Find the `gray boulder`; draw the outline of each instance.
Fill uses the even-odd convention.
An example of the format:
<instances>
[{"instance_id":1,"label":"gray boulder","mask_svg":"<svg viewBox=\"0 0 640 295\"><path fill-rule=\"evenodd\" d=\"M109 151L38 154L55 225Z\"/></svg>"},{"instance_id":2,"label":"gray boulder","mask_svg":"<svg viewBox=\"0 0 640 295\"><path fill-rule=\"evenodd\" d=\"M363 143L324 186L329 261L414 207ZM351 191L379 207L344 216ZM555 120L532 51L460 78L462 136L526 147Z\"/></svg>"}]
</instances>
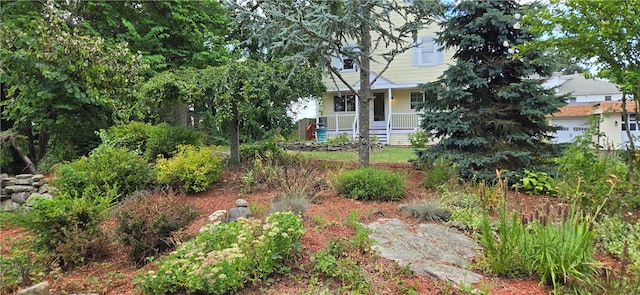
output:
<instances>
[{"instance_id":1,"label":"gray boulder","mask_svg":"<svg viewBox=\"0 0 640 295\"><path fill-rule=\"evenodd\" d=\"M16 294L18 295L47 295L49 294L50 284L46 281L45 281L38 284L25 289L21 290Z\"/></svg>"}]
</instances>

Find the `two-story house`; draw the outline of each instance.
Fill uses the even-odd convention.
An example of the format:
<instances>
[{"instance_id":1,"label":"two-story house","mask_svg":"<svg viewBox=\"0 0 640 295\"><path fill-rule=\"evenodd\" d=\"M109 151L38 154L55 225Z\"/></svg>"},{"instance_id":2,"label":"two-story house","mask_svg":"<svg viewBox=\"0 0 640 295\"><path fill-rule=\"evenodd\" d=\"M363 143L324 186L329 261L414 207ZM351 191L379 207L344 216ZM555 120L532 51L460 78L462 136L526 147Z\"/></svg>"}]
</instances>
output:
<instances>
[{"instance_id":1,"label":"two-story house","mask_svg":"<svg viewBox=\"0 0 640 295\"><path fill-rule=\"evenodd\" d=\"M420 121L416 108L416 104L424 100L424 93L418 88L418 84L434 81L446 70L451 62L453 51L440 51L441 45L434 41L436 34L437 25L433 25L428 29L420 31L417 37L417 46L397 56L382 76L371 85L370 120L370 136L375 135L379 141L391 145L404 145L409 144L408 135L416 130ZM327 93L321 99L317 107L317 125L327 129L327 137L331 138L343 134L355 139L357 134L357 116L358 96L352 93L350 89L339 81L326 78L324 82L327 87ZM356 64L346 56L334 57L334 65L349 84L357 91L359 90L359 70ZM371 81L385 67L384 63L371 62Z\"/></svg>"},{"instance_id":2,"label":"two-story house","mask_svg":"<svg viewBox=\"0 0 640 295\"><path fill-rule=\"evenodd\" d=\"M587 79L582 74L564 75L557 74L546 81L545 86L550 87L557 87L558 94L569 94L570 98L567 105L561 108L559 112L549 115L548 119L550 124L561 127L554 135L554 143L567 143L573 141L576 136L582 135L587 128L590 118L595 116L597 120L597 131L602 135L594 136L593 141L605 149L618 149L624 147L629 141L628 130L636 145L640 144L640 132L638 124L637 106L633 101L627 102L627 118L623 117L622 104L622 93L616 85L607 81L598 79Z\"/></svg>"}]
</instances>

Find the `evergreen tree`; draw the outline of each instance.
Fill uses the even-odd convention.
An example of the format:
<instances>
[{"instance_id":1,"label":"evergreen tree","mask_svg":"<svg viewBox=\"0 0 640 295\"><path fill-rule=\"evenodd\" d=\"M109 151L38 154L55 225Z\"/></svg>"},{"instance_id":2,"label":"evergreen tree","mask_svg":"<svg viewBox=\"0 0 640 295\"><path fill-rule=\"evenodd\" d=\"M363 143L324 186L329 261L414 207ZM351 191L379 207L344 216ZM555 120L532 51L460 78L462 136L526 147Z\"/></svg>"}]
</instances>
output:
<instances>
[{"instance_id":1,"label":"evergreen tree","mask_svg":"<svg viewBox=\"0 0 640 295\"><path fill-rule=\"evenodd\" d=\"M556 111L565 104L565 98L556 96L554 90L541 87L542 80L531 77L548 77L551 73L553 61L546 59L541 51L530 51L516 57L515 46L533 40L537 37L519 23L524 8L515 1L488 0L484 1L463 1L453 8L449 17L441 23L443 31L438 34L438 41L446 47L455 49L455 63L436 81L421 86L426 94L422 117L422 128L432 132L439 142L428 150L418 152L420 160L427 162L442 156L453 161L462 178L495 179L495 169L517 171L537 165L549 157L551 152L550 135L555 129L549 125L545 116Z\"/></svg>"}]
</instances>

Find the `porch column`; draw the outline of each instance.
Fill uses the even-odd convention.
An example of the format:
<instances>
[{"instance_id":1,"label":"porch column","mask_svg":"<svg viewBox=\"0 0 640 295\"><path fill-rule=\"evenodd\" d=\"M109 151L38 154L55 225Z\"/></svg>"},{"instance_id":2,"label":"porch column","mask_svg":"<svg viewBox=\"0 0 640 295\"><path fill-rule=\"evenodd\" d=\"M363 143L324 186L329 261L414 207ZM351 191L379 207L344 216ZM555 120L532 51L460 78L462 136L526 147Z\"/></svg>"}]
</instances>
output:
<instances>
[{"instance_id":1,"label":"porch column","mask_svg":"<svg viewBox=\"0 0 640 295\"><path fill-rule=\"evenodd\" d=\"M358 124L357 121L360 113L359 110L359 97L358 93L355 93L355 113L354 120L352 124L352 136L353 140L358 140L358 132L357 128Z\"/></svg>"},{"instance_id":2,"label":"porch column","mask_svg":"<svg viewBox=\"0 0 640 295\"><path fill-rule=\"evenodd\" d=\"M389 113L387 117L388 122L386 122L386 137L387 145L390 145L391 132L393 128L392 123L392 112L393 114L392 107L393 98L392 89L388 87L388 103L389 107L388 109Z\"/></svg>"}]
</instances>

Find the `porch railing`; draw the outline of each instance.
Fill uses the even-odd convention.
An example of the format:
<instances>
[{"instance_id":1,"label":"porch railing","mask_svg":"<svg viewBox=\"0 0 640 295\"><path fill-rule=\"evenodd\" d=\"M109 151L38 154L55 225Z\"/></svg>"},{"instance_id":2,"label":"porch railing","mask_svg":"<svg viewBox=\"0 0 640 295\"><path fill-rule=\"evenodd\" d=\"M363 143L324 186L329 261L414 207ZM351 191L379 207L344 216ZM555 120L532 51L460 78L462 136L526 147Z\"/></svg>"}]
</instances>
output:
<instances>
[{"instance_id":1,"label":"porch railing","mask_svg":"<svg viewBox=\"0 0 640 295\"><path fill-rule=\"evenodd\" d=\"M356 116L355 114L336 114L322 117L321 118L327 118L323 120L321 119L320 122L325 121L325 126L328 131L333 131L337 132L344 131L352 132Z\"/></svg>"},{"instance_id":2,"label":"porch railing","mask_svg":"<svg viewBox=\"0 0 640 295\"><path fill-rule=\"evenodd\" d=\"M389 130L410 129L414 129L418 127L420 122L420 118L418 114L413 112L411 113L393 113L390 115L389 126Z\"/></svg>"}]
</instances>

